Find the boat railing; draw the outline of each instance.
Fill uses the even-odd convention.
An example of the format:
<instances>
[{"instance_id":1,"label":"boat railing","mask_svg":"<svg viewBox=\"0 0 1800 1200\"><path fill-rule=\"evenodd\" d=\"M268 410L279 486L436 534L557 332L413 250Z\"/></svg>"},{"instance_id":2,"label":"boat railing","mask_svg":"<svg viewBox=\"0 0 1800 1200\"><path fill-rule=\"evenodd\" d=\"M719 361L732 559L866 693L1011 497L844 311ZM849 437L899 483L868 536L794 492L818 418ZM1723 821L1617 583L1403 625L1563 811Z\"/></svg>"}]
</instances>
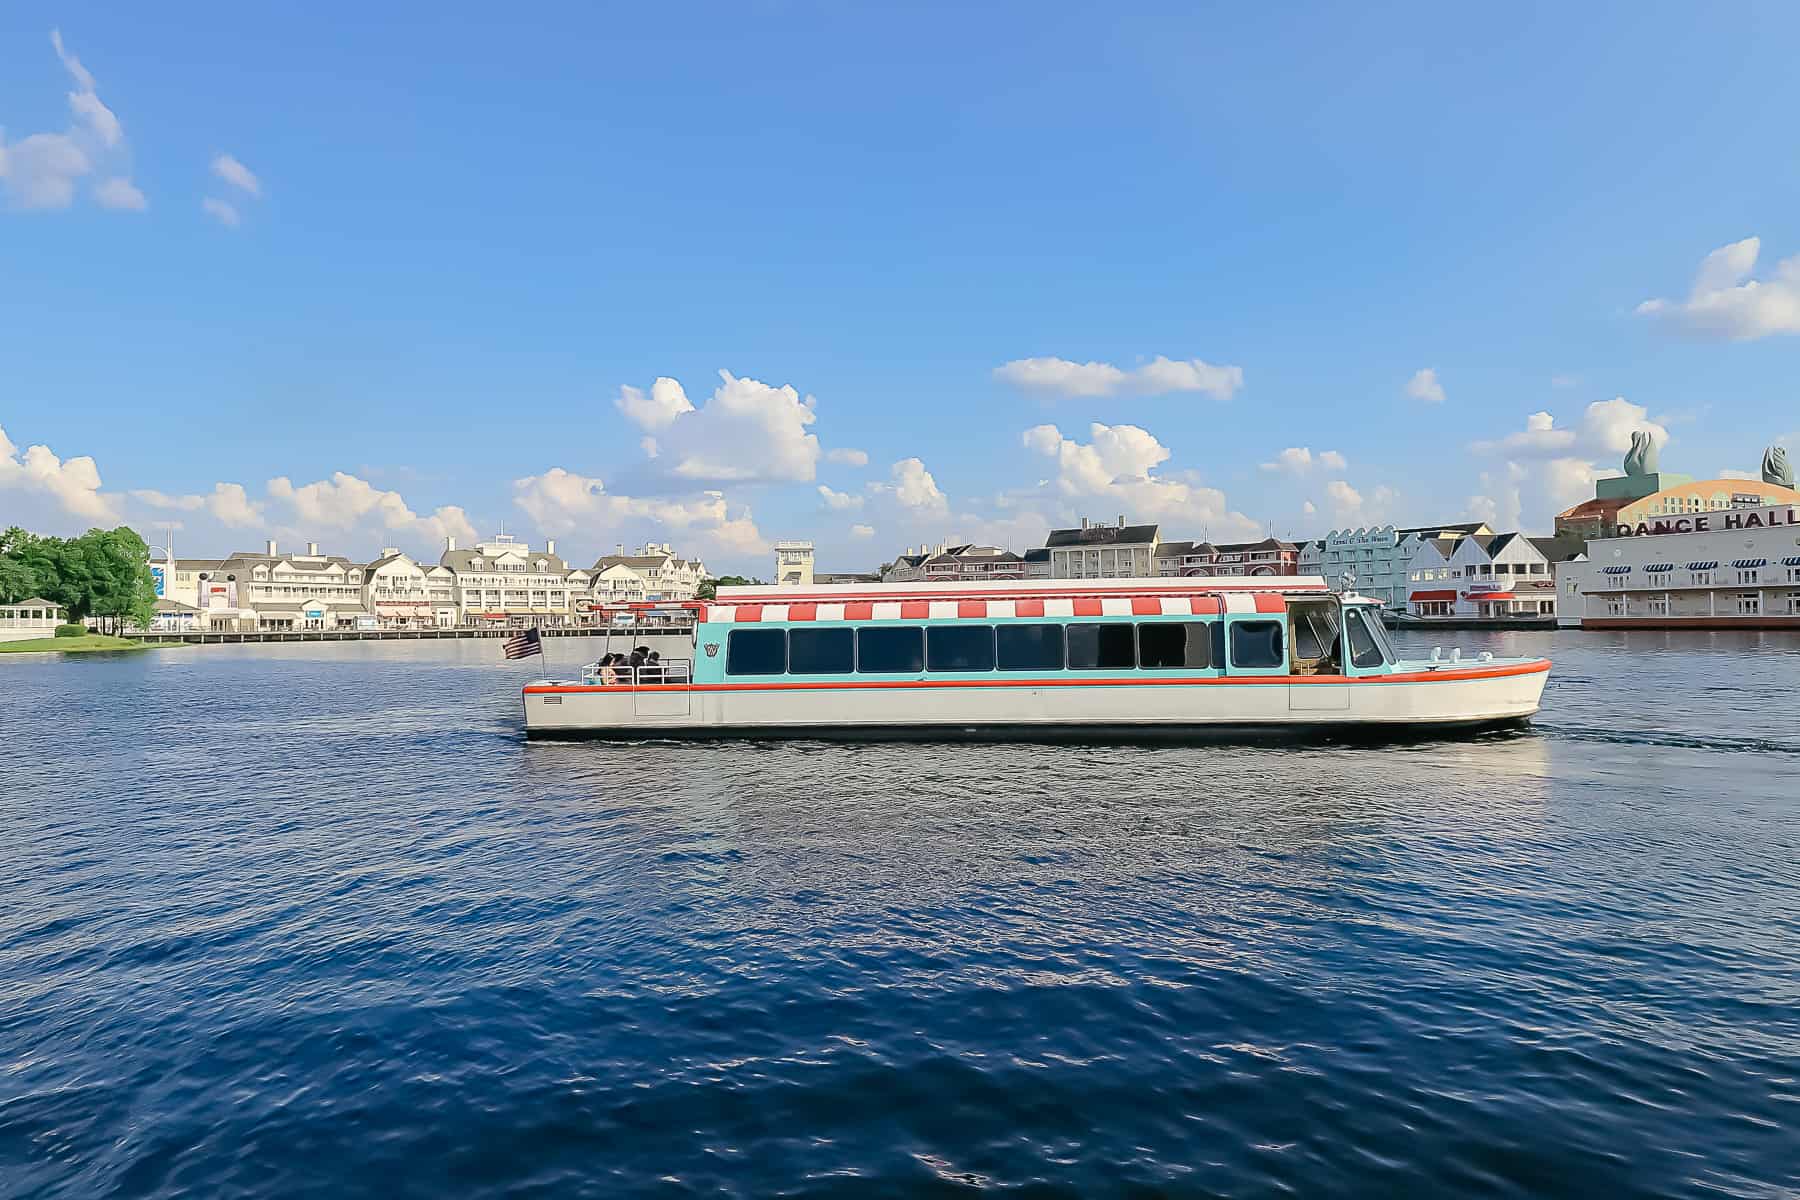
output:
<instances>
[{"instance_id":1,"label":"boat railing","mask_svg":"<svg viewBox=\"0 0 1800 1200\"><path fill-rule=\"evenodd\" d=\"M628 687L669 685L678 686L690 685L693 680L693 659L671 658L636 667L621 663L602 665L596 661L583 667L583 682L588 685Z\"/></svg>"}]
</instances>

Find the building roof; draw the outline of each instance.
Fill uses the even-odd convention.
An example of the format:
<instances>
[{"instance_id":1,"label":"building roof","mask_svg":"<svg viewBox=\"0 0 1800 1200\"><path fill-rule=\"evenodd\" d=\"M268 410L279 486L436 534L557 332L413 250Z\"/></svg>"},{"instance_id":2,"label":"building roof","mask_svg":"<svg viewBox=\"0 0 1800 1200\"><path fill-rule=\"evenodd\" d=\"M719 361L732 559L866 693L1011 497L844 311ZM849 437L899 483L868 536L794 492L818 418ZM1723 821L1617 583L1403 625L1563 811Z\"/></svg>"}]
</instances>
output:
<instances>
[{"instance_id":1,"label":"building roof","mask_svg":"<svg viewBox=\"0 0 1800 1200\"><path fill-rule=\"evenodd\" d=\"M1086 528L1052 530L1046 540L1046 547L1083 546L1092 546L1151 543L1156 542L1159 526L1154 524L1128 526L1092 525Z\"/></svg>"},{"instance_id":2,"label":"building roof","mask_svg":"<svg viewBox=\"0 0 1800 1200\"><path fill-rule=\"evenodd\" d=\"M1581 537L1564 534L1549 537L1530 537L1526 539L1547 559L1552 562L1570 561L1582 555L1585 548L1585 541Z\"/></svg>"},{"instance_id":3,"label":"building roof","mask_svg":"<svg viewBox=\"0 0 1800 1200\"><path fill-rule=\"evenodd\" d=\"M166 599L160 599L155 602L154 610L159 613L199 613L201 609L177 601Z\"/></svg>"},{"instance_id":4,"label":"building roof","mask_svg":"<svg viewBox=\"0 0 1800 1200\"><path fill-rule=\"evenodd\" d=\"M1485 522L1463 522L1414 527L1395 528L1394 532L1398 534L1416 534L1452 532L1468 535L1474 535L1487 526Z\"/></svg>"},{"instance_id":5,"label":"building roof","mask_svg":"<svg viewBox=\"0 0 1800 1200\"><path fill-rule=\"evenodd\" d=\"M979 559L985 562L1013 562L1022 561L1018 555L991 547L982 547L962 546L937 554L926 560L927 565L934 563L956 563L966 559ZM975 550L985 551L979 554L969 553ZM994 552L985 553L990 550Z\"/></svg>"},{"instance_id":6,"label":"building roof","mask_svg":"<svg viewBox=\"0 0 1800 1200\"><path fill-rule=\"evenodd\" d=\"M1273 550L1298 551L1298 545L1270 537L1258 542L1220 544L1215 547L1208 547L1218 552L1239 553L1254 550Z\"/></svg>"},{"instance_id":7,"label":"building roof","mask_svg":"<svg viewBox=\"0 0 1800 1200\"><path fill-rule=\"evenodd\" d=\"M1516 531L1489 536L1482 544L1485 551L1491 556L1498 554L1520 536Z\"/></svg>"},{"instance_id":8,"label":"building roof","mask_svg":"<svg viewBox=\"0 0 1800 1200\"><path fill-rule=\"evenodd\" d=\"M1433 548L1446 560L1453 556L1456 546L1461 542L1460 538L1440 538L1425 539L1422 545Z\"/></svg>"},{"instance_id":9,"label":"building roof","mask_svg":"<svg viewBox=\"0 0 1800 1200\"><path fill-rule=\"evenodd\" d=\"M401 553L381 557L367 564L366 570L371 573L380 568L403 559L423 567L425 564L419 564L409 556Z\"/></svg>"},{"instance_id":10,"label":"building roof","mask_svg":"<svg viewBox=\"0 0 1800 1200\"><path fill-rule=\"evenodd\" d=\"M1024 562L1049 562L1050 554L1048 548L1034 548L1026 551L1022 557Z\"/></svg>"},{"instance_id":11,"label":"building roof","mask_svg":"<svg viewBox=\"0 0 1800 1200\"><path fill-rule=\"evenodd\" d=\"M591 569L595 571L601 571L614 566L623 565L634 569L655 567L660 568L666 564L679 562L669 555L656 554L652 555L605 555L596 560Z\"/></svg>"},{"instance_id":12,"label":"building roof","mask_svg":"<svg viewBox=\"0 0 1800 1200\"><path fill-rule=\"evenodd\" d=\"M1556 518L1557 522L1597 518L1612 519L1623 507L1635 501L1628 498L1615 498L1603 499L1597 498L1582 502L1558 514Z\"/></svg>"},{"instance_id":13,"label":"building roof","mask_svg":"<svg viewBox=\"0 0 1800 1200\"><path fill-rule=\"evenodd\" d=\"M497 555L478 550L445 550L438 563L454 572L468 572L473 570L470 564L474 559L479 558L492 562L512 553L535 566L538 561L544 561L544 573L566 574L568 568L566 562L559 556L542 551L530 551L522 547L506 547Z\"/></svg>"}]
</instances>

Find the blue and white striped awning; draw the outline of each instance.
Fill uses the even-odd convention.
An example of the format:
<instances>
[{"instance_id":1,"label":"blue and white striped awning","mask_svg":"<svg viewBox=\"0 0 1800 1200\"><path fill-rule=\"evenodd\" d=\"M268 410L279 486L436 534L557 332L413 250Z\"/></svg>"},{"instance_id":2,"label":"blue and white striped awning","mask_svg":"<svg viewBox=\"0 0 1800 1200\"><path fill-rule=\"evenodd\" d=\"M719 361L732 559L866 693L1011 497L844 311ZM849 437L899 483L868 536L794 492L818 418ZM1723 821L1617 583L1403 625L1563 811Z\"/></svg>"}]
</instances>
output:
<instances>
[{"instance_id":1,"label":"blue and white striped awning","mask_svg":"<svg viewBox=\"0 0 1800 1200\"><path fill-rule=\"evenodd\" d=\"M1782 559L1782 565L1787 566L1800 566L1800 556L1787 557Z\"/></svg>"},{"instance_id":2,"label":"blue and white striped awning","mask_svg":"<svg viewBox=\"0 0 1800 1200\"><path fill-rule=\"evenodd\" d=\"M1647 573L1662 573L1674 570L1674 564L1670 563L1658 563L1649 565L1644 568Z\"/></svg>"},{"instance_id":3,"label":"blue and white striped awning","mask_svg":"<svg viewBox=\"0 0 1800 1200\"><path fill-rule=\"evenodd\" d=\"M1767 565L1767 560L1763 558L1734 560L1732 564L1735 569L1750 569L1759 568Z\"/></svg>"},{"instance_id":4,"label":"blue and white striped awning","mask_svg":"<svg viewBox=\"0 0 1800 1200\"><path fill-rule=\"evenodd\" d=\"M1609 575L1620 575L1630 573L1632 569L1629 565L1614 565L1603 567L1603 573Z\"/></svg>"},{"instance_id":5,"label":"blue and white striped awning","mask_svg":"<svg viewBox=\"0 0 1800 1200\"><path fill-rule=\"evenodd\" d=\"M1691 571L1702 571L1716 569L1719 564L1717 560L1689 562L1685 568Z\"/></svg>"}]
</instances>

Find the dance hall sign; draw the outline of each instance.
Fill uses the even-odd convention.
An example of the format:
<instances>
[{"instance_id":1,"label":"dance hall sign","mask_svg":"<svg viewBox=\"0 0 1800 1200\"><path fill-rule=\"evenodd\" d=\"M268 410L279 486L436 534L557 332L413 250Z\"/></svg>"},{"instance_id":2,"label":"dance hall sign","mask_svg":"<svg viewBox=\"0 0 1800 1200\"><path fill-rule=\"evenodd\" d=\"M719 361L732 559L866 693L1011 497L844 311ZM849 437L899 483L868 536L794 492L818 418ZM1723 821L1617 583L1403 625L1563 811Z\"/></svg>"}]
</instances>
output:
<instances>
[{"instance_id":1,"label":"dance hall sign","mask_svg":"<svg viewBox=\"0 0 1800 1200\"><path fill-rule=\"evenodd\" d=\"M1683 516L1663 517L1633 525L1621 524L1614 526L1614 537L1625 537L1680 533L1727 532L1755 529L1800 526L1800 509L1788 507L1738 510L1720 510Z\"/></svg>"}]
</instances>

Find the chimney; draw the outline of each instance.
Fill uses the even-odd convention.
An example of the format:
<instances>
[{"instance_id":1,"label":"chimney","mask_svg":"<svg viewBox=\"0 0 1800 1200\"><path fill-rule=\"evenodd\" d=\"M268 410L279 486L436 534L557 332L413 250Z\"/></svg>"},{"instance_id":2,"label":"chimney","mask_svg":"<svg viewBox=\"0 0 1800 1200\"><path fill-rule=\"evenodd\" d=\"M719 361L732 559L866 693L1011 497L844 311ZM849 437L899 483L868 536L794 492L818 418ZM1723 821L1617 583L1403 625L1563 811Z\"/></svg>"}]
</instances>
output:
<instances>
[{"instance_id":1,"label":"chimney","mask_svg":"<svg viewBox=\"0 0 1800 1200\"><path fill-rule=\"evenodd\" d=\"M1126 519L1124 514L1118 514L1118 526L1120 529L1124 529L1126 525Z\"/></svg>"},{"instance_id":2,"label":"chimney","mask_svg":"<svg viewBox=\"0 0 1800 1200\"><path fill-rule=\"evenodd\" d=\"M546 555L554 556L556 552L554 539L546 539L545 548Z\"/></svg>"},{"instance_id":3,"label":"chimney","mask_svg":"<svg viewBox=\"0 0 1800 1200\"><path fill-rule=\"evenodd\" d=\"M308 556L318 556L318 543L315 541L309 541L307 544L307 552Z\"/></svg>"},{"instance_id":4,"label":"chimney","mask_svg":"<svg viewBox=\"0 0 1800 1200\"><path fill-rule=\"evenodd\" d=\"M1081 528L1085 530L1089 529L1090 525L1089 519L1085 515L1081 519Z\"/></svg>"},{"instance_id":5,"label":"chimney","mask_svg":"<svg viewBox=\"0 0 1800 1200\"><path fill-rule=\"evenodd\" d=\"M392 547L384 547L381 551L380 557L387 558L394 557L399 554L398 548Z\"/></svg>"},{"instance_id":6,"label":"chimney","mask_svg":"<svg viewBox=\"0 0 1800 1200\"><path fill-rule=\"evenodd\" d=\"M277 543L275 539L268 539L266 542L266 555L272 558L276 556L277 552Z\"/></svg>"},{"instance_id":7,"label":"chimney","mask_svg":"<svg viewBox=\"0 0 1800 1200\"><path fill-rule=\"evenodd\" d=\"M625 547L624 543L616 543L616 555L622 557L624 556Z\"/></svg>"},{"instance_id":8,"label":"chimney","mask_svg":"<svg viewBox=\"0 0 1800 1200\"><path fill-rule=\"evenodd\" d=\"M446 542L446 551L455 551L457 548L457 542L455 536L447 536L445 540Z\"/></svg>"}]
</instances>

